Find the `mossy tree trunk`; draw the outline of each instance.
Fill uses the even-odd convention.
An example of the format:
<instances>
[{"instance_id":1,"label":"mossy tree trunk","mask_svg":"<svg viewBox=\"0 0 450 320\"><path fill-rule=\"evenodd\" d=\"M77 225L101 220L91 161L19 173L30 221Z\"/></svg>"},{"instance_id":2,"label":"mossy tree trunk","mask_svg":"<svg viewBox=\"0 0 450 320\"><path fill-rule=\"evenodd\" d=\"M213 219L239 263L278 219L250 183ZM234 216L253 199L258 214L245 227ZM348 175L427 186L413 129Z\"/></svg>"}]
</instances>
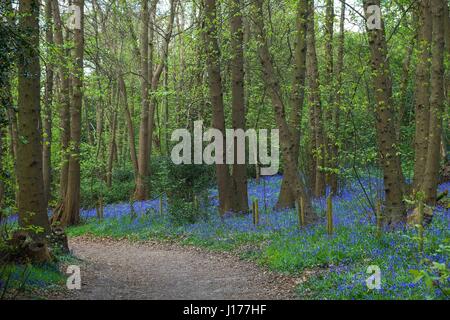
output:
<instances>
[{"instance_id":1,"label":"mossy tree trunk","mask_svg":"<svg viewBox=\"0 0 450 320\"><path fill-rule=\"evenodd\" d=\"M40 78L39 43L39 0L20 0L19 5L19 29L25 40L20 43L20 49L17 54L18 76L18 130L21 138L18 143L17 156L18 200L19 226L26 229L34 238L41 238L50 232L50 227L47 214L42 169L42 152L40 122L41 107L40 102Z\"/></svg>"}]
</instances>

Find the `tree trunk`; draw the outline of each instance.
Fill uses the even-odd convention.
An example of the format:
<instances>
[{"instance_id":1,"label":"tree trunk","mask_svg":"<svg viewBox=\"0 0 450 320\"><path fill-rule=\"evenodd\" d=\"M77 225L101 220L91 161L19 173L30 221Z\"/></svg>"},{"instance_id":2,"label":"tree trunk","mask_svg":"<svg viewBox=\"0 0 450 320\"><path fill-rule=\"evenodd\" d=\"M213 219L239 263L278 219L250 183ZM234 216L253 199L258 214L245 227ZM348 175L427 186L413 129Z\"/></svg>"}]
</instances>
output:
<instances>
[{"instance_id":1,"label":"tree trunk","mask_svg":"<svg viewBox=\"0 0 450 320\"><path fill-rule=\"evenodd\" d=\"M432 22L430 8L430 0L424 0L418 5L419 17L418 52L419 57L416 68L415 105L415 126L416 126L414 142L415 157L414 162L414 168L413 189L419 191L423 182L427 155L430 111L429 110L430 86L430 66L431 56Z\"/></svg>"},{"instance_id":2,"label":"tree trunk","mask_svg":"<svg viewBox=\"0 0 450 320\"><path fill-rule=\"evenodd\" d=\"M216 0L204 0L205 18L205 25L206 32L204 33L207 56L206 61L208 73L210 99L213 109L213 128L217 129L223 133L223 148L221 157L223 164L216 164L216 175L219 197L219 209L222 214L233 209L233 197L230 191L231 179L227 166L225 163L226 157L225 122L223 98L223 91L220 64L220 51L217 32L217 23Z\"/></svg>"},{"instance_id":3,"label":"tree trunk","mask_svg":"<svg viewBox=\"0 0 450 320\"><path fill-rule=\"evenodd\" d=\"M318 64L316 52L315 27L314 16L314 0L309 1L308 25L307 46L309 56L308 60L310 68L309 78L310 94L309 92L312 111L314 126L315 144L313 145L314 149L312 150L315 170L314 196L319 197L325 195L325 176L324 172L326 152L325 145L323 120L322 107L320 96L320 90Z\"/></svg>"},{"instance_id":4,"label":"tree trunk","mask_svg":"<svg viewBox=\"0 0 450 320\"><path fill-rule=\"evenodd\" d=\"M335 104L333 110L333 125L335 144L334 142L332 146L333 162L333 167L335 170L339 170L339 144L340 138L339 134L340 120L340 111L342 102L343 92L343 84L344 56L345 34L345 2L342 2L341 5L340 20L338 44L337 64L336 69L336 99ZM333 174L331 181L331 190L334 194L338 194L338 178L339 180L338 174Z\"/></svg>"},{"instance_id":5,"label":"tree trunk","mask_svg":"<svg viewBox=\"0 0 450 320\"><path fill-rule=\"evenodd\" d=\"M52 58L50 54L48 54L46 69L46 78L44 102L45 103L43 121L44 134L43 141L43 169L44 191L44 195L46 203L50 200L51 190L52 171L51 162L52 127L52 112L53 90L53 67L50 62ZM45 7L46 31L46 41L48 46L52 46L53 42L52 19L52 7L51 0L46 0Z\"/></svg>"},{"instance_id":6,"label":"tree trunk","mask_svg":"<svg viewBox=\"0 0 450 320\"><path fill-rule=\"evenodd\" d=\"M80 8L81 29L73 29L74 39L74 48L73 52L74 66L74 70L72 76L72 93L70 107L70 151L68 177L68 183L67 190L64 202L63 212L59 220L62 226L75 225L80 222L80 153L81 128L83 71L84 43L84 0L74 0L73 4Z\"/></svg>"},{"instance_id":7,"label":"tree trunk","mask_svg":"<svg viewBox=\"0 0 450 320\"><path fill-rule=\"evenodd\" d=\"M292 86L290 99L291 105L291 116L290 123L294 146L293 157L298 165L299 152L300 148L301 128L305 89L306 67L306 43L307 21L307 7L305 1L299 1L297 9L295 52L294 70L293 75ZM280 192L276 206L277 209L294 207L297 199L295 197L295 191L288 187L291 185L284 175L282 182Z\"/></svg>"},{"instance_id":8,"label":"tree trunk","mask_svg":"<svg viewBox=\"0 0 450 320\"><path fill-rule=\"evenodd\" d=\"M325 166L327 168L326 179L326 184L330 186L336 184L337 177L335 172L336 156L334 153L335 149L336 140L335 136L337 132L334 131L334 124L333 117L335 106L334 57L333 51L334 23L334 0L326 0L325 32L325 44L326 74L324 86L327 91L326 98L325 118L326 122L325 147L326 145Z\"/></svg>"},{"instance_id":9,"label":"tree trunk","mask_svg":"<svg viewBox=\"0 0 450 320\"><path fill-rule=\"evenodd\" d=\"M16 111L12 108L7 109L8 116L9 128L11 139L11 155L14 160L15 164L17 161L18 137L18 128ZM5 90L7 95L9 96L7 98L11 103L12 106L12 99L11 88L9 83L5 83L5 87L4 90Z\"/></svg>"},{"instance_id":10,"label":"tree trunk","mask_svg":"<svg viewBox=\"0 0 450 320\"><path fill-rule=\"evenodd\" d=\"M432 41L431 84L430 107L428 145L425 171L423 179L422 191L425 193L425 200L428 205L435 205L437 196L437 188L439 180L440 160L440 149L442 126L442 120L444 109L444 45L444 6L445 4L443 0L431 0L432 26L433 30Z\"/></svg>"},{"instance_id":11,"label":"tree trunk","mask_svg":"<svg viewBox=\"0 0 450 320\"><path fill-rule=\"evenodd\" d=\"M142 0L141 5L141 17L142 21L141 32L141 107L141 119L139 135L139 151L138 155L139 171L136 181L135 200L143 200L147 199L148 195L147 185L149 152L148 148L149 144L149 125L148 127L149 119L149 96L148 92L149 86L148 52L149 50L148 45L149 41L148 37L149 33L148 28L149 23L148 0Z\"/></svg>"},{"instance_id":12,"label":"tree trunk","mask_svg":"<svg viewBox=\"0 0 450 320\"><path fill-rule=\"evenodd\" d=\"M148 83L150 95L155 91L156 91L159 80L159 74L157 82L154 74L154 62L155 32L155 28L156 12L157 4L159 0L153 0L149 9L149 34L148 53L149 57L148 70L148 75L149 83ZM149 102L148 135L148 151L149 157L148 161L150 162L151 152L152 152L153 140L154 116L155 112L156 98L153 96L149 98ZM154 78L156 82L154 87L153 83ZM147 172L148 176L150 176L150 172Z\"/></svg>"},{"instance_id":13,"label":"tree trunk","mask_svg":"<svg viewBox=\"0 0 450 320\"><path fill-rule=\"evenodd\" d=\"M392 227L397 223L404 220L406 216L405 206L403 200L403 177L397 145L395 127L395 111L392 96L392 82L390 73L386 40L383 20L381 20L381 29L376 29L368 30L369 44L371 55L371 60L373 84L376 102L376 121L377 141L379 152L379 158L383 172L385 195L385 208L383 216L383 220L388 226ZM366 12L369 5L375 5L380 6L380 0L364 0L364 8Z\"/></svg>"},{"instance_id":14,"label":"tree trunk","mask_svg":"<svg viewBox=\"0 0 450 320\"><path fill-rule=\"evenodd\" d=\"M116 147L116 141L117 123L118 119L117 110L117 105L119 102L119 86L117 85L116 103L116 107L113 111L111 123L111 131L110 140L109 153L107 167L107 176L106 183L108 188L111 188L112 184L113 165L115 156L117 156Z\"/></svg>"},{"instance_id":15,"label":"tree trunk","mask_svg":"<svg viewBox=\"0 0 450 320\"><path fill-rule=\"evenodd\" d=\"M129 142L130 154L134 170L135 179L137 178L139 170L138 169L138 162L136 153L135 142L135 138L134 127L130 110L128 104L127 91L123 76L119 76L119 89L121 93L123 100L123 104L125 111L125 117L127 124Z\"/></svg>"},{"instance_id":16,"label":"tree trunk","mask_svg":"<svg viewBox=\"0 0 450 320\"><path fill-rule=\"evenodd\" d=\"M169 46L172 35L177 0L170 0L170 14L167 29L164 35L162 51L161 58L161 62L156 68L155 72L151 72L151 76L149 76L151 89L153 93L157 91L161 75L164 70L165 66L168 62ZM150 100L149 110L148 135L148 154L149 162L151 157L154 134L154 121L155 113L157 105L157 101L154 96ZM156 0L154 6L151 11L154 16L156 9ZM155 18L153 18L151 23L155 23ZM150 176L151 172L148 170L147 174Z\"/></svg>"},{"instance_id":17,"label":"tree trunk","mask_svg":"<svg viewBox=\"0 0 450 320\"><path fill-rule=\"evenodd\" d=\"M39 0L20 0L19 5L19 30L26 40L21 43L21 48L17 51L18 59L18 127L21 138L18 144L17 157L18 199L19 227L27 228L33 237L42 238L50 232L50 227L47 214L47 210L43 191L42 154L40 123L40 64L38 51L39 47ZM28 228L32 226L41 228L43 232L38 232Z\"/></svg>"},{"instance_id":18,"label":"tree trunk","mask_svg":"<svg viewBox=\"0 0 450 320\"><path fill-rule=\"evenodd\" d=\"M243 25L241 9L241 0L232 0L230 4L230 9L232 17L230 22L231 34L231 47L233 52L231 62L231 78L232 100L232 121L234 130L241 129L245 132L246 119L246 115L244 95L244 63L243 40ZM246 164L237 164L237 139L234 140L234 161L232 173L233 191L236 196L234 209L232 208L234 212L248 212L248 206L247 178L246 169Z\"/></svg>"},{"instance_id":19,"label":"tree trunk","mask_svg":"<svg viewBox=\"0 0 450 320\"><path fill-rule=\"evenodd\" d=\"M67 189L68 170L69 156L69 152L68 152L70 137L70 94L69 89L70 81L66 63L66 55L68 50L64 48L64 44L62 28L62 24L58 2L57 0L52 0L52 9L54 24L54 40L58 50L58 54L60 61L59 67L60 91L60 97L59 97L61 106L60 111L60 139L62 155L60 177L60 201L64 200Z\"/></svg>"},{"instance_id":20,"label":"tree trunk","mask_svg":"<svg viewBox=\"0 0 450 320\"><path fill-rule=\"evenodd\" d=\"M294 142L284 115L284 107L279 80L277 79L266 38L266 33L264 23L263 6L264 0L255 0L255 10L254 14L259 46L258 50L261 64L263 69L263 79L269 92L274 109L276 122L280 131L280 136L281 150L285 158L285 174L288 180L290 188L295 191L295 199L303 198L305 206L305 217L307 224L315 221L317 217L312 206L311 199L301 179L298 174L297 163L293 153L295 146Z\"/></svg>"}]
</instances>

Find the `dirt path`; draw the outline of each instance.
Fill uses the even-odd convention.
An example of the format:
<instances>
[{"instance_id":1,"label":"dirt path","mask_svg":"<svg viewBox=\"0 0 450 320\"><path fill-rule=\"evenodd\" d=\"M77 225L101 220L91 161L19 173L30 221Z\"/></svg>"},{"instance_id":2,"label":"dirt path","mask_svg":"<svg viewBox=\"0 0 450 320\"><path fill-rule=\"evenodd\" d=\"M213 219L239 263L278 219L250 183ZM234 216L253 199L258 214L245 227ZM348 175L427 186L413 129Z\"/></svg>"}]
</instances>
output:
<instances>
[{"instance_id":1,"label":"dirt path","mask_svg":"<svg viewBox=\"0 0 450 320\"><path fill-rule=\"evenodd\" d=\"M251 263L240 260L232 255L211 253L199 249L154 243L132 243L125 240L121 241L97 240L81 238L70 239L70 246L75 256L83 261L81 267L82 289L71 294L69 299L219 299L290 299L294 298L293 290L296 279L269 272L258 267Z\"/></svg>"}]
</instances>

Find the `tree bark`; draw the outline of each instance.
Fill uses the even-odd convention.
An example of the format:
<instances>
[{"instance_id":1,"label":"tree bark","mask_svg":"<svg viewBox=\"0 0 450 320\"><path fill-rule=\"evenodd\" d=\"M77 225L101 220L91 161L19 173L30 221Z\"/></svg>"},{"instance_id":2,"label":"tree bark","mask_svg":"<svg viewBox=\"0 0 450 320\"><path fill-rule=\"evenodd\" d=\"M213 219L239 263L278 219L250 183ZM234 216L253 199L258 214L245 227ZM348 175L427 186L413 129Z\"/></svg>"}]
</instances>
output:
<instances>
[{"instance_id":1,"label":"tree bark","mask_svg":"<svg viewBox=\"0 0 450 320\"><path fill-rule=\"evenodd\" d=\"M162 51L160 64L156 67L155 71L150 73L149 79L151 80L151 92L157 92L161 75L164 70L167 63L168 63L169 47L170 41L172 36L174 21L177 0L170 0L170 14L167 29L164 35ZM151 155L154 136L154 120L157 102L154 96L149 101L149 116L148 141L149 145L148 147L148 151L149 163ZM154 13L156 12L156 1L151 11ZM150 176L152 172L148 171L148 176ZM152 19L152 24L156 22L153 21L156 19Z\"/></svg>"},{"instance_id":2,"label":"tree bark","mask_svg":"<svg viewBox=\"0 0 450 320\"><path fill-rule=\"evenodd\" d=\"M18 127L21 138L18 144L17 157L17 174L19 191L18 198L19 226L26 229L33 238L42 238L50 232L50 227L47 214L47 210L43 192L42 153L40 122L40 64L38 51L39 47L39 0L20 0L19 5L19 30L25 39L17 53L18 57ZM40 228L42 232L29 228L32 226Z\"/></svg>"},{"instance_id":3,"label":"tree bark","mask_svg":"<svg viewBox=\"0 0 450 320\"><path fill-rule=\"evenodd\" d=\"M326 152L325 145L323 118L322 105L320 95L320 90L318 64L316 50L314 11L314 0L309 1L308 25L307 46L309 58L308 59L310 70L309 76L310 100L314 125L314 141L313 158L315 167L314 188L314 196L319 197L325 195L325 176L324 172Z\"/></svg>"},{"instance_id":4,"label":"tree bark","mask_svg":"<svg viewBox=\"0 0 450 320\"><path fill-rule=\"evenodd\" d=\"M371 55L371 61L373 84L376 102L376 121L377 141L380 161L383 173L385 196L385 209L383 215L384 223L391 227L406 218L405 206L403 200L403 177L397 145L395 127L395 111L392 96L392 82L390 73L386 40L385 35L384 22L381 18L381 29L376 29L368 30L369 44ZM380 0L364 0L364 8L366 12L369 5L375 5L380 6Z\"/></svg>"},{"instance_id":5,"label":"tree bark","mask_svg":"<svg viewBox=\"0 0 450 320\"><path fill-rule=\"evenodd\" d=\"M343 81L344 59L345 33L345 2L341 2L340 22L339 31L337 60L336 73L336 97L335 104L333 110L333 123L334 137L335 141L332 146L333 162L333 167L335 170L339 170L339 145L340 137L339 133L340 123L340 111L342 102L343 92ZM331 189L333 194L337 194L339 190L339 177L336 173L331 180Z\"/></svg>"},{"instance_id":6,"label":"tree bark","mask_svg":"<svg viewBox=\"0 0 450 320\"><path fill-rule=\"evenodd\" d=\"M46 78L44 102L45 106L44 108L43 125L44 130L43 145L43 169L44 191L44 195L47 206L50 199L51 191L52 170L51 161L52 128L52 113L53 91L53 67L51 63L52 56L48 53L47 57L46 72ZM52 7L51 0L46 0L45 5L46 33L45 31L46 42L48 46L52 46L53 42L52 17Z\"/></svg>"},{"instance_id":7,"label":"tree bark","mask_svg":"<svg viewBox=\"0 0 450 320\"><path fill-rule=\"evenodd\" d=\"M11 139L11 155L13 158L15 164L17 161L18 137L18 128L16 111L12 108L9 108L7 111L8 116L9 128ZM5 83L5 87L4 89L9 97L8 98L12 105L12 99L11 88L9 83Z\"/></svg>"},{"instance_id":8,"label":"tree bark","mask_svg":"<svg viewBox=\"0 0 450 320\"><path fill-rule=\"evenodd\" d=\"M442 120L444 109L444 45L444 6L445 4L443 0L431 0L432 26L433 30L432 37L432 46L431 50L432 54L431 69L431 84L430 107L428 145L425 172L423 179L422 191L425 193L425 200L428 205L435 205L437 196L437 188L439 180L440 160L440 150L442 127Z\"/></svg>"},{"instance_id":9,"label":"tree bark","mask_svg":"<svg viewBox=\"0 0 450 320\"><path fill-rule=\"evenodd\" d=\"M241 129L245 132L246 120L246 115L244 95L244 68L243 33L243 24L241 8L241 0L231 0L230 4L231 18L230 22L232 58L231 59L231 79L232 101L232 121L234 130ZM248 206L247 178L246 169L246 164L237 164L237 139L235 139L234 148L234 161L231 178L233 182L233 191L236 196L233 212L248 212Z\"/></svg>"},{"instance_id":10,"label":"tree bark","mask_svg":"<svg viewBox=\"0 0 450 320\"><path fill-rule=\"evenodd\" d=\"M136 180L138 173L138 163L135 144L135 136L134 127L130 110L128 104L127 89L124 81L123 76L119 76L118 83L120 91L122 96L125 113L125 119L127 124L128 134L129 141L130 155L134 170L134 175Z\"/></svg>"},{"instance_id":11,"label":"tree bark","mask_svg":"<svg viewBox=\"0 0 450 320\"><path fill-rule=\"evenodd\" d=\"M63 28L60 13L58 2L57 0L51 0L54 25L54 42L58 49L58 54L60 61L59 68L60 90L59 97L61 106L60 111L60 138L62 158L60 177L60 191L59 193L60 201L64 200L67 189L68 170L69 156L69 152L68 152L70 137L70 89L69 91L70 81L67 66L66 57L68 50L64 48L64 41L62 29Z\"/></svg>"},{"instance_id":12,"label":"tree bark","mask_svg":"<svg viewBox=\"0 0 450 320\"><path fill-rule=\"evenodd\" d=\"M118 117L117 112L117 106L119 102L119 86L117 83L117 87L116 102L115 100L116 107L113 111L111 119L111 129L110 138L109 153L107 167L107 176L106 183L108 188L111 188L112 184L112 179L114 159L117 155L116 148L116 138Z\"/></svg>"},{"instance_id":13,"label":"tree bark","mask_svg":"<svg viewBox=\"0 0 450 320\"><path fill-rule=\"evenodd\" d=\"M81 131L82 99L83 73L84 43L84 0L74 0L73 4L80 8L80 29L75 28L73 31L74 37L74 45L73 54L74 68L71 79L72 87L72 91L70 107L70 151L68 175L67 187L62 214L58 217L54 217L53 222L59 221L62 226L77 225L80 221L80 153Z\"/></svg>"},{"instance_id":14,"label":"tree bark","mask_svg":"<svg viewBox=\"0 0 450 320\"><path fill-rule=\"evenodd\" d=\"M325 118L326 122L325 143L326 148L325 165L327 169L326 176L326 185L337 187L337 176L335 172L337 168L335 167L336 161L335 147L336 143L336 135L334 123L335 95L334 55L333 51L334 25L335 14L334 11L334 0L326 0L325 32L325 47L326 73L325 82L324 84L327 91L326 99Z\"/></svg>"},{"instance_id":15,"label":"tree bark","mask_svg":"<svg viewBox=\"0 0 450 320\"><path fill-rule=\"evenodd\" d=\"M219 197L219 209L222 214L233 209L233 196L230 191L231 179L227 166L225 163L226 157L225 122L223 98L223 91L220 64L220 51L217 32L217 9L215 0L204 0L205 20L205 26L206 32L204 32L206 52L207 57L206 61L208 73L209 89L210 98L213 109L213 128L217 129L223 133L223 148L221 157L223 164L216 164L216 175Z\"/></svg>"},{"instance_id":16,"label":"tree bark","mask_svg":"<svg viewBox=\"0 0 450 320\"><path fill-rule=\"evenodd\" d=\"M418 53L419 57L416 69L415 104L415 128L414 149L415 153L414 164L413 190L419 191L423 182L427 155L430 112L429 100L430 96L430 71L432 31L432 23L430 7L430 0L424 0L419 3L418 7L419 25L418 48Z\"/></svg>"},{"instance_id":17,"label":"tree bark","mask_svg":"<svg viewBox=\"0 0 450 320\"><path fill-rule=\"evenodd\" d=\"M269 92L274 109L276 122L280 131L280 136L281 150L285 159L285 172L291 189L295 191L295 199L303 198L305 206L305 217L307 224L317 220L317 216L312 206L311 199L304 185L302 180L299 176L297 168L297 161L294 157L295 144L284 115L285 108L283 103L280 85L275 72L266 37L264 21L263 6L264 0L256 0L254 6L255 11L254 13L256 29L257 29L258 50L261 64L263 69L263 79Z\"/></svg>"},{"instance_id":18,"label":"tree bark","mask_svg":"<svg viewBox=\"0 0 450 320\"><path fill-rule=\"evenodd\" d=\"M139 134L139 151L138 155L139 171L136 181L135 200L143 200L147 199L148 195L147 181L146 180L148 176L149 142L149 91L148 93L149 85L149 74L148 63L149 65L148 55L149 47L148 49L149 38L148 40L149 31L148 27L149 23L148 0L142 0L141 5L141 17L142 21L141 32L141 120Z\"/></svg>"},{"instance_id":19,"label":"tree bark","mask_svg":"<svg viewBox=\"0 0 450 320\"><path fill-rule=\"evenodd\" d=\"M298 165L298 162L300 146L301 130L301 126L303 111L306 71L306 54L307 50L306 45L307 21L307 3L304 1L299 1L297 8L295 48L295 56L291 95L290 94L291 110L290 125L294 146L293 157ZM296 202L295 193L296 192L289 187L290 184L284 175L283 178L280 191L276 206L277 209L286 208L293 208Z\"/></svg>"}]
</instances>

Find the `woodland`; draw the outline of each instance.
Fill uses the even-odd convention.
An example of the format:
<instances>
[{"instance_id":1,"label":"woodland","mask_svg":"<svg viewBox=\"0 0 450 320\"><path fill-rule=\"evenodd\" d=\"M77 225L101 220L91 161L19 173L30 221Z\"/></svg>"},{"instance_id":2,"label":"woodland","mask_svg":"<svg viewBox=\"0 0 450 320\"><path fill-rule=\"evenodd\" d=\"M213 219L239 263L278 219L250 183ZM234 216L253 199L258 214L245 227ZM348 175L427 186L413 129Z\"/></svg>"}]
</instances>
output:
<instances>
[{"instance_id":1,"label":"woodland","mask_svg":"<svg viewBox=\"0 0 450 320\"><path fill-rule=\"evenodd\" d=\"M0 299L62 297L66 295L66 267L90 260L79 241L88 241L90 250L107 241L131 247L150 242L175 245L182 251L192 247L214 254L228 253L258 268L297 279L291 293L298 299L448 299L450 294L450 58L450 1L443 0L19 0L0 0ZM202 122L204 129L212 128L225 135L228 130L278 130L279 137L267 134L268 156L279 153L278 171L267 176L267 164L259 155L252 159L248 145L246 162L240 162L235 151L229 164L225 148L215 148L215 163L177 163L172 157L179 140L172 138L179 128L195 136L196 124ZM120 253L123 259L140 260L125 250ZM193 141L192 148L208 146L207 141ZM232 297L249 298L236 291ZM78 297L84 299L82 287Z\"/></svg>"}]
</instances>

